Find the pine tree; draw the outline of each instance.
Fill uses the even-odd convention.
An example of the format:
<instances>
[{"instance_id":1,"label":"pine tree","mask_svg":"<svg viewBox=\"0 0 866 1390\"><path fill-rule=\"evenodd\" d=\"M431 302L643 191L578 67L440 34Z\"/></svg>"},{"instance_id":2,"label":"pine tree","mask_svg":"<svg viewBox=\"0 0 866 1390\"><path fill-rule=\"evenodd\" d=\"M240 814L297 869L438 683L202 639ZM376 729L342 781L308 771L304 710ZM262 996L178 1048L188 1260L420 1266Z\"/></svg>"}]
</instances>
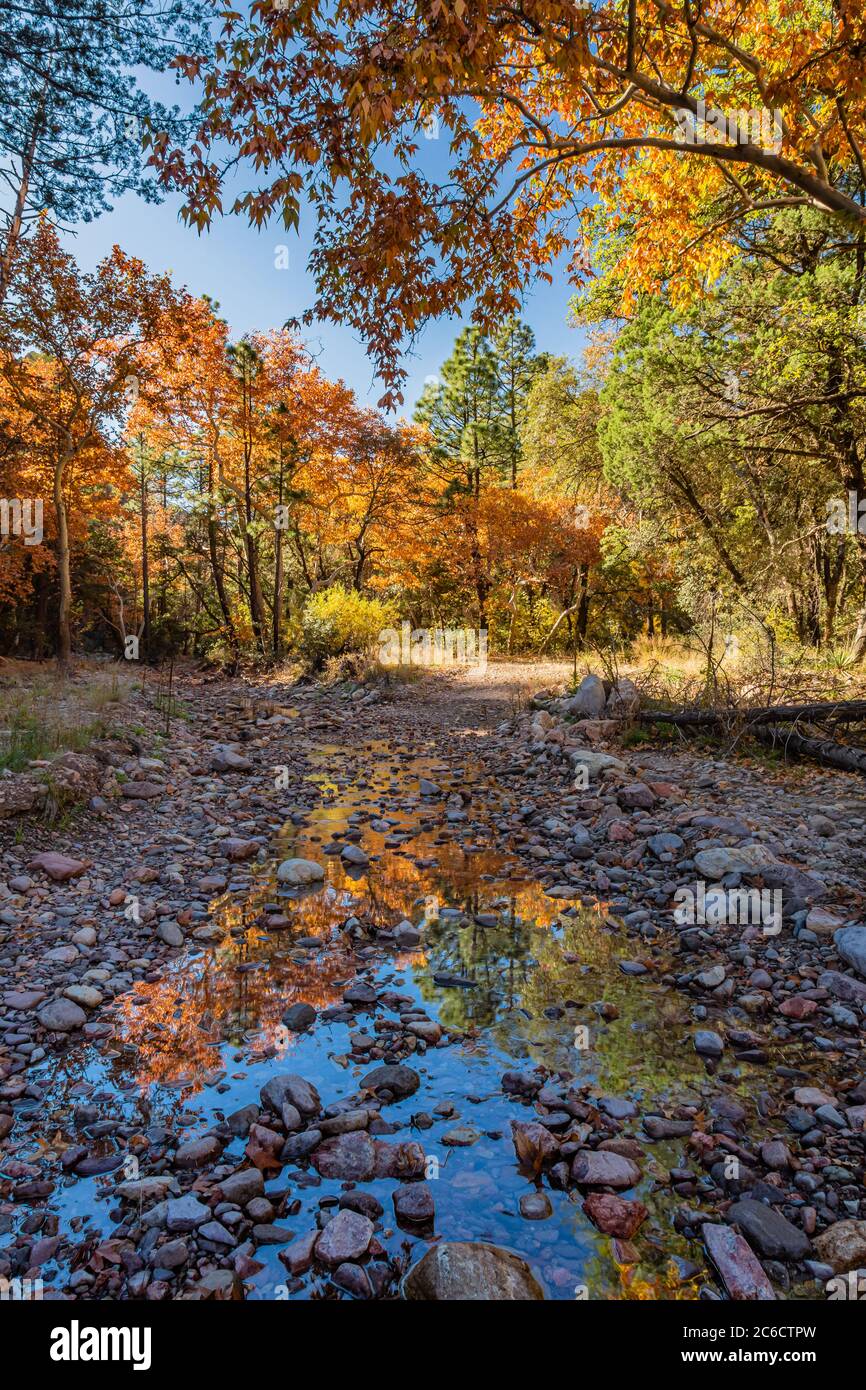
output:
<instances>
[{"instance_id":1,"label":"pine tree","mask_svg":"<svg viewBox=\"0 0 866 1390\"><path fill-rule=\"evenodd\" d=\"M503 470L512 488L516 488L521 460L521 435L525 422L528 397L534 381L547 364L547 355L536 353L536 342L533 330L514 316L510 316L503 324L493 340L492 351L497 380L499 416L498 425L498 439L503 448L502 463Z\"/></svg>"},{"instance_id":2,"label":"pine tree","mask_svg":"<svg viewBox=\"0 0 866 1390\"><path fill-rule=\"evenodd\" d=\"M1 211L3 234L0 262L0 303L7 290L16 248L30 221L45 211L58 224L89 220L110 207L110 199L131 190L153 202L161 196L160 184L145 168L142 145L150 126L169 132L173 141L183 138L192 120L150 98L137 81L141 71L164 72L179 50L209 51L206 21L212 10L206 0L95 0L83 6L79 0L33 0L25 7L12 0L0 0L0 56L3 72L3 99L0 105L0 174L8 191L8 206Z\"/></svg>"}]
</instances>

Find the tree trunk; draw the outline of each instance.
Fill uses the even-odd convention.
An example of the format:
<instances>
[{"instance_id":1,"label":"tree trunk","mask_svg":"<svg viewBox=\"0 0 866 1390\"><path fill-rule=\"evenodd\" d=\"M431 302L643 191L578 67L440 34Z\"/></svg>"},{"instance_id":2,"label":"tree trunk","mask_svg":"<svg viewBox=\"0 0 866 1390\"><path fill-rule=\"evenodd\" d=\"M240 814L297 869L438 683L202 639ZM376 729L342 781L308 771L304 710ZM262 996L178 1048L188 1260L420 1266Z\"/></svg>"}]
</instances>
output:
<instances>
[{"instance_id":1,"label":"tree trunk","mask_svg":"<svg viewBox=\"0 0 866 1390\"><path fill-rule=\"evenodd\" d=\"M6 241L0 261L0 307L3 303L11 280L12 268L23 225L23 220L30 183L42 116L41 106L34 115L29 138L22 159L21 175Z\"/></svg>"},{"instance_id":2,"label":"tree trunk","mask_svg":"<svg viewBox=\"0 0 866 1390\"><path fill-rule=\"evenodd\" d=\"M150 626L150 601L148 539L148 493L143 439L140 438L140 485L141 519L142 577L143 631L144 659L148 660L150 656L151 641Z\"/></svg>"},{"instance_id":3,"label":"tree trunk","mask_svg":"<svg viewBox=\"0 0 866 1390\"><path fill-rule=\"evenodd\" d=\"M55 462L53 482L53 497L57 527L57 561L59 588L57 660L62 667L67 667L71 660L71 587L70 554L67 513L63 490L64 467L72 451L68 448Z\"/></svg>"}]
</instances>

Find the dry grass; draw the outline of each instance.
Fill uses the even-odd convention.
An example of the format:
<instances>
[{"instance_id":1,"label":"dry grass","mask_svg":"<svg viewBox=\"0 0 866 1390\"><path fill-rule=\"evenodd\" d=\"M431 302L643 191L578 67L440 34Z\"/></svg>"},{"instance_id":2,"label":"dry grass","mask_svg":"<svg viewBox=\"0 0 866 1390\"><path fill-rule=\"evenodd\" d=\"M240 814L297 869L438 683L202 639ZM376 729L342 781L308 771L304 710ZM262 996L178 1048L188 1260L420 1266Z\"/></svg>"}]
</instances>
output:
<instances>
[{"instance_id":1,"label":"dry grass","mask_svg":"<svg viewBox=\"0 0 866 1390\"><path fill-rule=\"evenodd\" d=\"M112 725L115 712L129 697L136 683L131 673L123 668L105 669L105 665L82 663L66 677L48 664L15 662L4 664L0 671L0 768L19 772L31 762L46 759L60 752L85 750L93 740L105 735Z\"/></svg>"}]
</instances>

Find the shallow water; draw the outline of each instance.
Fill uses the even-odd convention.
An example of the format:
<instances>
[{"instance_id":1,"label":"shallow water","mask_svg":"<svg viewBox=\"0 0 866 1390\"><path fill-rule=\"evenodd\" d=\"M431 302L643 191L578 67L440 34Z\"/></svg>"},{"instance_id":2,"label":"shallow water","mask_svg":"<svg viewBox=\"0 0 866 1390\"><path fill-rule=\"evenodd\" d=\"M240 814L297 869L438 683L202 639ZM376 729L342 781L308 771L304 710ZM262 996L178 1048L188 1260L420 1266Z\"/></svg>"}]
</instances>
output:
<instances>
[{"instance_id":1,"label":"shallow water","mask_svg":"<svg viewBox=\"0 0 866 1390\"><path fill-rule=\"evenodd\" d=\"M273 1073L296 1071L316 1084L325 1106L353 1092L370 1065L351 1059L349 1035L372 1021L363 1013L348 1023L318 1022L309 1034L289 1034L279 1021L290 1002L305 1001L321 1009L341 1002L343 989L364 966L340 932L351 915L391 927L404 918L425 923L422 949L403 953L371 951L373 981L422 1003L430 1017L465 1035L460 1042L408 1058L422 1078L418 1093L382 1113L402 1126L396 1139L417 1138L425 1147L436 1206L435 1237L492 1241L521 1253L554 1298L693 1298L704 1271L700 1247L674 1233L671 1216L685 1201L668 1188L664 1166L681 1162L684 1141L648 1146L642 1181L634 1191L651 1213L630 1246L599 1233L582 1211L580 1193L546 1189L554 1210L546 1221L524 1220L518 1202L535 1184L517 1168L509 1121L533 1119L533 1111L500 1090L504 1070L541 1065L573 1074L578 1085L592 1081L596 1095L633 1100L639 1114L623 1123L624 1133L639 1133L640 1114L679 1104L701 1105L709 1095L754 1093L769 1083L768 1069L732 1064L722 1078L710 1077L691 1044L694 1025L688 1001L659 981L657 968L638 979L624 975L619 962L639 958L642 944L626 936L606 905L551 898L514 859L495 850L498 789L485 794L486 833L433 823L442 807L418 797L418 777L427 776L443 787L473 785L476 769L446 770L426 756L396 759L383 744L368 744L352 753L367 780L356 784L341 750L325 745L313 760L311 777L322 798L301 828L288 823L277 839L276 857L256 873L253 893L225 894L215 913L226 934L220 945L178 957L160 982L140 985L116 1004L114 1036L106 1047L77 1045L36 1072L48 1095L40 1108L40 1128L57 1152L83 1137L71 1120L76 1103L98 1104L105 1117L172 1128L185 1141L252 1100ZM60 1174L47 1207L87 1233L112 1231L110 1193L120 1174L82 1179ZM313 1228L322 1197L340 1195L341 1183L306 1179L291 1165L267 1185L267 1192L290 1191L302 1208L282 1222L296 1237ZM247 1282L249 1298L332 1297L338 1293L322 1274L309 1274L291 1295L274 1245L255 1253L265 1267ZM364 1184L384 1205L379 1240L409 1264L427 1248L427 1240L397 1227L392 1206L393 1180ZM276 864L289 853L320 860L327 868L326 886L301 896L287 894L275 881ZM350 873L323 846L356 825L372 863L363 873ZM276 932L258 925L265 903L282 905L292 925ZM469 1147L446 1147L441 1137L459 1123L479 1131ZM413 1126L413 1116L447 1103L454 1112L423 1129ZM442 987L432 977L441 971L473 980L474 989ZM115 1153L118 1142L111 1135L88 1145L94 1152ZM388 836L368 825L379 814L393 819ZM225 1159L241 1161L245 1141L235 1139ZM605 1021L596 1008L603 1000L618 1016ZM494 913L498 925L482 926L472 919ZM317 938L322 948L295 946L301 938ZM333 781L333 767L348 766L348 773Z\"/></svg>"}]
</instances>

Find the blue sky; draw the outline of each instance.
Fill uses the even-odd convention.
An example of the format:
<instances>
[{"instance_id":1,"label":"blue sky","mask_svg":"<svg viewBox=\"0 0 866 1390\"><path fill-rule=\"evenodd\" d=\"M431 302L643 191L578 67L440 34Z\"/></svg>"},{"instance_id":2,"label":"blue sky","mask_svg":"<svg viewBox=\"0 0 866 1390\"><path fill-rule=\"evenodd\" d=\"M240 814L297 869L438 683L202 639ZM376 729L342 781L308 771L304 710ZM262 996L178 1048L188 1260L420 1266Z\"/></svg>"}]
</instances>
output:
<instances>
[{"instance_id":1,"label":"blue sky","mask_svg":"<svg viewBox=\"0 0 866 1390\"><path fill-rule=\"evenodd\" d=\"M181 222L179 195L154 205L130 194L118 200L113 211L88 224L79 224L66 239L83 268L90 269L117 243L126 252L141 258L153 272L170 271L175 282L197 295L207 294L216 299L235 339L250 331L276 328L308 308L314 300L312 280L305 268L314 229L312 212L302 209L299 233L286 233L277 221L261 232L250 227L243 217L226 216L201 235ZM362 401L374 405L384 389L375 379L363 346L349 328L326 324L311 327L305 334L323 371L333 379L342 378ZM580 358L586 335L567 324L570 287L564 273L558 273L552 285L539 285L527 296L523 316L535 332L539 350ZM402 413L410 414L428 376L435 374L449 353L463 321L452 319L430 323L404 363L408 372ZM146 91L166 104L190 111L197 89L169 74L138 74ZM419 139L419 161L428 176L446 175L449 157L448 140ZM231 195L259 185L258 177L249 172L232 181ZM288 247L289 269L276 269L276 249Z\"/></svg>"},{"instance_id":2,"label":"blue sky","mask_svg":"<svg viewBox=\"0 0 866 1390\"><path fill-rule=\"evenodd\" d=\"M152 271L170 271L176 283L186 285L193 294L208 294L217 300L235 338L249 331L276 328L309 306L313 298L312 281L306 271L306 254L312 231L311 215L302 218L300 234L286 234L277 223L261 232L249 227L241 217L224 217L201 236L178 220L180 198L173 197L155 206L129 194L118 201L113 211L88 224L80 224L66 240L82 265L89 270L116 242L128 253L142 258ZM320 348L319 366L331 378L342 377L362 401L374 404L381 393L362 345L350 329L328 324L311 328L305 333L314 350ZM523 316L536 333L539 349L580 358L584 334L566 324L570 288L564 275L557 275L552 286L538 286L528 298ZM404 411L409 413L424 385L425 377L435 373L448 355L460 324L455 320L441 320L429 325L415 348L416 355L405 360L408 370ZM289 269L276 269L275 253L278 246L288 247Z\"/></svg>"}]
</instances>

